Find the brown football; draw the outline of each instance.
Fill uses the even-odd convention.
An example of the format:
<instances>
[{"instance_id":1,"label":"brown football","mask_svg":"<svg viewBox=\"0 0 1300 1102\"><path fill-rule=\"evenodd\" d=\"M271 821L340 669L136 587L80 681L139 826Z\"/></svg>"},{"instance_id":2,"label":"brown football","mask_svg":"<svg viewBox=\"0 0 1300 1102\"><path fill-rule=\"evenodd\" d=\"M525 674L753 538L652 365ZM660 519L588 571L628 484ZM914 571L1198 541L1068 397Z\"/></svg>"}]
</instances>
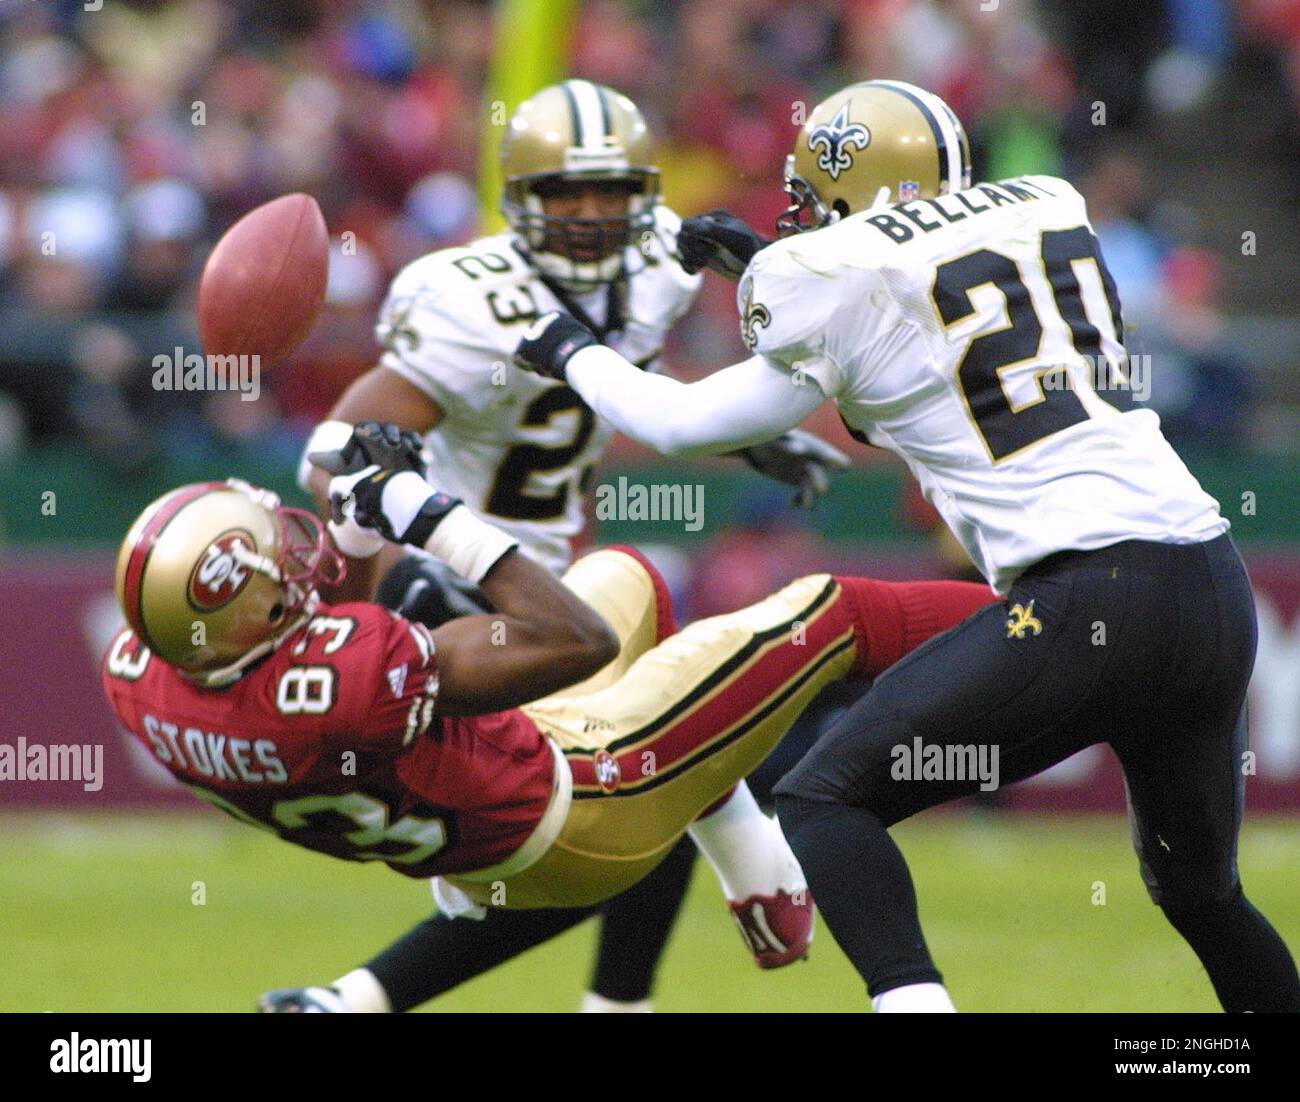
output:
<instances>
[{"instance_id":1,"label":"brown football","mask_svg":"<svg viewBox=\"0 0 1300 1102\"><path fill-rule=\"evenodd\" d=\"M199 290L198 313L201 340L207 355L257 355L263 369L274 367L288 357L305 338L316 321L324 301L329 263L329 238L323 215L314 197L294 192L257 207L234 224L217 243L205 266Z\"/></svg>"}]
</instances>

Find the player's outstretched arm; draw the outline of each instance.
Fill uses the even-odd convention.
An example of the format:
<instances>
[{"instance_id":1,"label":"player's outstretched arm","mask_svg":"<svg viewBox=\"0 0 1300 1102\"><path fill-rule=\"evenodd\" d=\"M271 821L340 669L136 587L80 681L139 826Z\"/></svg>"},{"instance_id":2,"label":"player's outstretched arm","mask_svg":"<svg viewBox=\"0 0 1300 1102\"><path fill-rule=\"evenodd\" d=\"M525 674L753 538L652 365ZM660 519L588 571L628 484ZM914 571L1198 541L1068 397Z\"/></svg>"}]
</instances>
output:
<instances>
[{"instance_id":1,"label":"player's outstretched arm","mask_svg":"<svg viewBox=\"0 0 1300 1102\"><path fill-rule=\"evenodd\" d=\"M438 709L445 714L471 715L502 710L536 700L590 677L617 656L619 643L609 624L546 569L515 549L500 559L479 584L498 610L494 613L453 619L433 631L438 658L440 683Z\"/></svg>"},{"instance_id":2,"label":"player's outstretched arm","mask_svg":"<svg viewBox=\"0 0 1300 1102\"><path fill-rule=\"evenodd\" d=\"M332 534L339 547L352 557L363 558L377 554L386 541L420 547L448 563L459 575L481 586L497 612L453 620L433 632L439 667L439 709L446 714L477 714L505 709L542 697L591 676L616 656L619 641L603 619L547 570L517 552L518 541L472 514L458 499L437 492L415 471L374 466L356 473L339 475L331 480ZM338 467L343 459L336 453L312 457L327 469Z\"/></svg>"},{"instance_id":3,"label":"player's outstretched arm","mask_svg":"<svg viewBox=\"0 0 1300 1102\"><path fill-rule=\"evenodd\" d=\"M723 369L689 385L664 376L643 373L616 352L595 342L594 336L574 318L553 312L531 326L515 353L515 362L524 368L568 382L596 413L632 438L666 455L693 456L721 454L768 441L799 425L826 400L824 394L813 379L790 372L761 355Z\"/></svg>"}]
</instances>

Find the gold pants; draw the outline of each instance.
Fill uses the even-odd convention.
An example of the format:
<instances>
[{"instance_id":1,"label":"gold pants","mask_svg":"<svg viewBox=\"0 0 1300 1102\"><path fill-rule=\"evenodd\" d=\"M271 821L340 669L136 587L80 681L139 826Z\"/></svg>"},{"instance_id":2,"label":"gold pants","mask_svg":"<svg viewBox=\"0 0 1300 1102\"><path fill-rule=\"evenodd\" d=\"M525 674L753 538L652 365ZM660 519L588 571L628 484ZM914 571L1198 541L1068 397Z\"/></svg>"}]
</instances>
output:
<instances>
[{"instance_id":1,"label":"gold pants","mask_svg":"<svg viewBox=\"0 0 1300 1102\"><path fill-rule=\"evenodd\" d=\"M857 653L849 603L838 583L827 574L800 578L769 598L737 612L700 621L657 644L657 591L650 573L633 556L607 549L582 558L564 577L565 583L605 617L622 641L618 659L587 681L522 709L561 748L573 774L573 803L556 840L535 864L495 884L448 878L478 902L512 908L571 907L591 904L619 893L644 877L661 861L699 814L759 765L815 696L831 681L849 674Z\"/></svg>"}]
</instances>

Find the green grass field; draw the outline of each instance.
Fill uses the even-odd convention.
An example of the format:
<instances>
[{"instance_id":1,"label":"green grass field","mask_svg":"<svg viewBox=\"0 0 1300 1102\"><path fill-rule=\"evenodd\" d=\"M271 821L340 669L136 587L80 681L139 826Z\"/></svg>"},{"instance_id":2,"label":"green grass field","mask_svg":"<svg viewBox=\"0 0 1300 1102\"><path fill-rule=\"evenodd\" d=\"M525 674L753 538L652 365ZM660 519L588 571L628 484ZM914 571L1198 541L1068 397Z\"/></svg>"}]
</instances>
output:
<instances>
[{"instance_id":1,"label":"green grass field","mask_svg":"<svg viewBox=\"0 0 1300 1102\"><path fill-rule=\"evenodd\" d=\"M265 988L331 980L428 914L428 888L376 866L350 865L314 855L212 816L74 818L10 813L0 817L0 945L4 946L0 1011L244 1011ZM930 943L960 1010L1212 1011L1218 1006L1197 961L1145 897L1122 819L992 817L973 815L929 816L896 830L913 867ZM702 863L660 974L657 1006L664 1011L861 1011L867 1006L858 978L821 926L810 962L765 975L751 964L708 869ZM588 972L595 927L590 923L429 1005L437 1011L566 1011L576 1007ZM1295 949L1300 942L1300 820L1254 818L1243 835L1241 865L1248 892ZM206 903L194 905L195 881L202 881ZM1093 904L1097 881L1105 885L1105 905Z\"/></svg>"}]
</instances>

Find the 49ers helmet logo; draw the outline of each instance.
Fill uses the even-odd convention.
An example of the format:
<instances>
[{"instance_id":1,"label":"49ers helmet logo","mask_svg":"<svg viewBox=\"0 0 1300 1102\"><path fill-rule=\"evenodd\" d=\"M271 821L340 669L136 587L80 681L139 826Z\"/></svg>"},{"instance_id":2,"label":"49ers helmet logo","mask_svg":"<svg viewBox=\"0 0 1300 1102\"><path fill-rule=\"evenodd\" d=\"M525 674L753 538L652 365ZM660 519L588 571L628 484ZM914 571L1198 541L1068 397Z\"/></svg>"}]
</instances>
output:
<instances>
[{"instance_id":1,"label":"49ers helmet logo","mask_svg":"<svg viewBox=\"0 0 1300 1102\"><path fill-rule=\"evenodd\" d=\"M234 553L235 545L241 545L251 552L256 546L253 536L242 530L235 530L224 534L210 544L192 572L189 587L189 598L192 605L203 612L215 611L231 601L241 592L253 573L251 568L239 562Z\"/></svg>"}]
</instances>

